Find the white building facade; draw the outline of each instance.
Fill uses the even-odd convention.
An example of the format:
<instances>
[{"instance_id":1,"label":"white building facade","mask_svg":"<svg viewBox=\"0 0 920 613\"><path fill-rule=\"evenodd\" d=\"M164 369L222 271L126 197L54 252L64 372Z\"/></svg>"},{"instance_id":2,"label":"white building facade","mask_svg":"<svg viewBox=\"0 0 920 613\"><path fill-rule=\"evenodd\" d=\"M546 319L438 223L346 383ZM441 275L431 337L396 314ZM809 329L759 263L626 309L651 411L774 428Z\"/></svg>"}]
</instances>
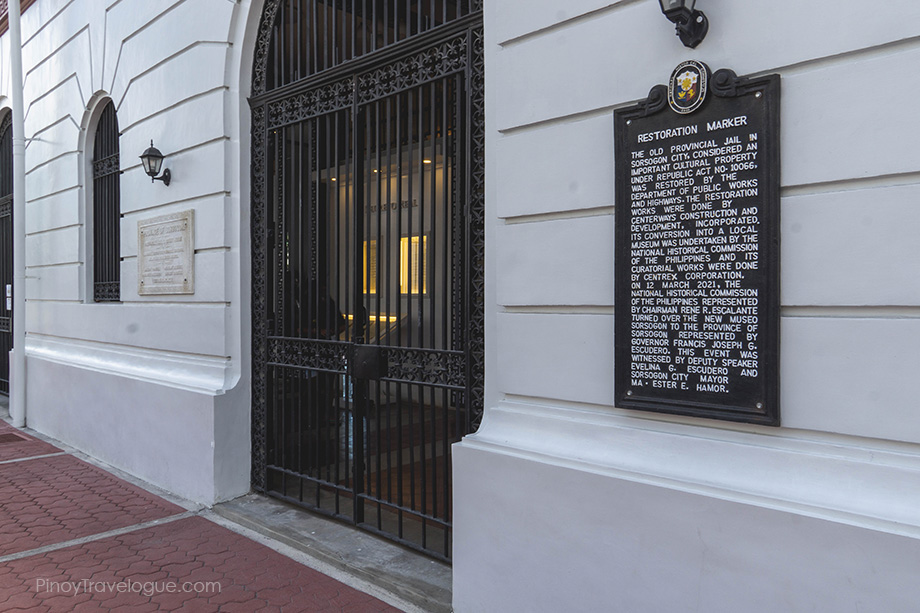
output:
<instances>
[{"instance_id":1,"label":"white building facade","mask_svg":"<svg viewBox=\"0 0 920 613\"><path fill-rule=\"evenodd\" d=\"M247 97L253 42L259 11L248 3L220 1L159 4L128 2L34 2L22 16L26 152L27 425L190 499L209 503L249 491L249 399L247 367L248 211L240 194L248 194L247 149ZM111 100L117 112L120 152L120 301L95 302L93 286L93 142L102 109ZM184 295L141 295L138 287L138 222L193 209L195 293ZM151 184L138 158L152 142L165 153L173 182ZM3 89L10 91L9 35L4 37Z\"/></svg>"},{"instance_id":2,"label":"white building facade","mask_svg":"<svg viewBox=\"0 0 920 613\"><path fill-rule=\"evenodd\" d=\"M446 560L451 557L450 445L475 428L482 414L483 364L482 9L478 0L409 3L197 0L154 5L124 2L33 2L22 15L26 149L26 424L187 499L211 504L256 490L359 524ZM164 154L170 182L150 180L139 158L151 146Z\"/></svg>"},{"instance_id":3,"label":"white building facade","mask_svg":"<svg viewBox=\"0 0 920 613\"><path fill-rule=\"evenodd\" d=\"M257 0L111 1L37 0L22 14L26 165L26 424L183 497L210 504L263 488L289 500L316 484L316 500L365 499L346 519L386 533L385 506L419 517L422 548L453 561L456 611L643 611L910 610L920 599L920 408L911 383L920 366L920 208L920 154L916 149L920 8L907 0L868 4L781 0L767 4L699 0L711 29L698 49L685 49L653 0L436 2L381 53L426 77L315 110L301 102L290 118L253 129L250 104L292 99L300 85L284 82L277 93L251 91L265 8L280 3ZM689 57L743 75L781 75L780 427L770 427L622 409L614 403L614 110L634 105ZM349 197L363 171L378 233L324 261L342 276L308 274L279 255L278 288L292 275L333 298L351 344L330 349L336 360L375 333L379 344L415 352L421 340L401 345L403 317L436 339L404 369L423 377L402 388L395 366L353 389L343 382L354 366L296 366L334 375L308 393L335 408L309 437L279 434L275 444L317 453L314 465L272 463L265 439L284 429L289 380L270 369L295 367L266 352L253 371L253 344L273 336L251 324L267 307L253 296L252 177L283 181L253 162L253 133L278 139L276 168L309 163L305 136L341 120L344 134L359 130L349 108L419 130L377 140L352 168L329 154L296 190ZM95 301L94 135L109 101L117 112L120 196L118 301ZM138 229L156 218L193 211L194 293L147 293L140 291ZM357 491L348 483L365 428L379 435L366 449L393 446L400 472L425 463L437 495L408 503L380 483ZM304 94L347 80L357 85L378 65L353 53L304 79ZM482 232L476 226L481 135L475 131L482 43L485 60L485 206ZM150 182L137 157L152 143L165 155L172 182ZM9 35L0 38L0 108L10 108ZM330 334L303 343L310 318L284 334L298 347L334 346ZM361 335L351 327L371 307L345 295L360 284L377 305ZM385 244L393 248L393 280L375 261ZM452 249L471 265L430 264ZM258 418L274 397L281 407L273 421ZM415 440L417 423L446 437ZM383 412L415 420L383 428ZM359 396L377 414L354 418ZM435 217L435 206L461 211L467 217ZM386 473L379 461L361 464L367 475ZM335 466L335 478L315 476L322 462ZM327 14L331 15L356 14L351 0ZM425 539L451 539L453 544L429 548ZM484 398L480 373L484 317ZM399 102L417 87L420 102ZM326 234L325 248L345 234ZM442 111L420 113L422 101ZM390 183L373 177L397 171Z\"/></svg>"},{"instance_id":4,"label":"white building facade","mask_svg":"<svg viewBox=\"0 0 920 613\"><path fill-rule=\"evenodd\" d=\"M799 2L742 3L717 0L697 2L711 23L707 38L694 50L683 47L656 2L582 2L485 3L487 99L487 395L483 427L455 448L454 604L457 611L771 611L912 610L918 601L916 574L920 564L920 444L919 402L911 391L920 342L917 226L920 158L912 142L919 128L911 106L920 89L914 76L920 11L913 3ZM619 409L614 402L614 324L614 230L614 110L634 105L687 58L748 76L781 75L781 165L780 428Z\"/></svg>"}]
</instances>

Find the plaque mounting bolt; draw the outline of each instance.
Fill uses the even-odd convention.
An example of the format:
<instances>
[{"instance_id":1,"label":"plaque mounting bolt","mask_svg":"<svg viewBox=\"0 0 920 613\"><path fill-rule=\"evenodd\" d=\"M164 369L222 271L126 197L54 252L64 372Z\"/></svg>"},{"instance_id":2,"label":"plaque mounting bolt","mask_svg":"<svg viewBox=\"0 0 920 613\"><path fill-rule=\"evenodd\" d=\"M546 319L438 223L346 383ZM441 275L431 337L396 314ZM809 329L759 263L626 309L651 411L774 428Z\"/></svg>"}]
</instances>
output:
<instances>
[{"instance_id":1,"label":"plaque mounting bolt","mask_svg":"<svg viewBox=\"0 0 920 613\"><path fill-rule=\"evenodd\" d=\"M632 395L632 391L630 390L629 389L626 393L627 396L631 396Z\"/></svg>"},{"instance_id":2,"label":"plaque mounting bolt","mask_svg":"<svg viewBox=\"0 0 920 613\"><path fill-rule=\"evenodd\" d=\"M763 403L758 402L757 404L756 402L756 408L758 409L762 409L763 407Z\"/></svg>"},{"instance_id":3,"label":"plaque mounting bolt","mask_svg":"<svg viewBox=\"0 0 920 613\"><path fill-rule=\"evenodd\" d=\"M755 97L759 98L762 97L762 92L756 92Z\"/></svg>"}]
</instances>

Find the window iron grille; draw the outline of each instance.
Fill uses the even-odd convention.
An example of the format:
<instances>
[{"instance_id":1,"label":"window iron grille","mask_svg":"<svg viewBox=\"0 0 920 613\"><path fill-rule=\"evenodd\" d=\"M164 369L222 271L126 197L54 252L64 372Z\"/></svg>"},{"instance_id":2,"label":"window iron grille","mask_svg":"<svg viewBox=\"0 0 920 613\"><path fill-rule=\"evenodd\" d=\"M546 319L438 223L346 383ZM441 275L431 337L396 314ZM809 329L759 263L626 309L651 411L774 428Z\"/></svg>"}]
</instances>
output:
<instances>
[{"instance_id":1,"label":"window iron grille","mask_svg":"<svg viewBox=\"0 0 920 613\"><path fill-rule=\"evenodd\" d=\"M12 222L13 188L13 164L11 114L8 113L0 125L0 297L0 334L0 392L9 393L9 352L12 348L12 296L11 291L13 280L13 245Z\"/></svg>"},{"instance_id":2,"label":"window iron grille","mask_svg":"<svg viewBox=\"0 0 920 613\"><path fill-rule=\"evenodd\" d=\"M95 302L118 302L120 298L120 177L119 134L115 107L112 101L108 101L101 114L96 130L94 145L93 174L93 287Z\"/></svg>"}]
</instances>

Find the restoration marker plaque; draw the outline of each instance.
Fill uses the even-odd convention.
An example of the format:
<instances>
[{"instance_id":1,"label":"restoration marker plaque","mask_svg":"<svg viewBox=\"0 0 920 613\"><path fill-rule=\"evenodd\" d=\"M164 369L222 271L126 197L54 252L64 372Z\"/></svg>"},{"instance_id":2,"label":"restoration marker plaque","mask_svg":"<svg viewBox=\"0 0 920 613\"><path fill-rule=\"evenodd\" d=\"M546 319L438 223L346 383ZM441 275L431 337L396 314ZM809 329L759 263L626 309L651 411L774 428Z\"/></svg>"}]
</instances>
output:
<instances>
[{"instance_id":1,"label":"restoration marker plaque","mask_svg":"<svg viewBox=\"0 0 920 613\"><path fill-rule=\"evenodd\" d=\"M138 291L139 295L194 294L194 210L187 210L182 212L138 221Z\"/></svg>"},{"instance_id":2,"label":"restoration marker plaque","mask_svg":"<svg viewBox=\"0 0 920 613\"><path fill-rule=\"evenodd\" d=\"M645 101L615 112L616 247L615 251L615 400L619 407L773 425L779 425L779 109L780 77L776 75L744 79L725 69L710 75L707 65L691 60L676 67L668 86L656 85Z\"/></svg>"}]
</instances>

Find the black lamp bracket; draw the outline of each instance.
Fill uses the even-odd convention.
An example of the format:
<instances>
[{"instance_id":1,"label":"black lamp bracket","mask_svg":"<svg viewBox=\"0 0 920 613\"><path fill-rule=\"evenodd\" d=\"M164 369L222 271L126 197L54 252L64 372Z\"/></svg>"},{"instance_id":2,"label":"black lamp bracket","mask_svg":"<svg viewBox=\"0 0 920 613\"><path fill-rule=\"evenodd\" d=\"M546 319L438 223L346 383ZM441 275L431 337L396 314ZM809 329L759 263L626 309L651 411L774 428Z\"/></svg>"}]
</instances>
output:
<instances>
[{"instance_id":1,"label":"black lamp bracket","mask_svg":"<svg viewBox=\"0 0 920 613\"><path fill-rule=\"evenodd\" d=\"M160 176L155 177L151 177L151 182L158 180L163 181L164 185L169 186L171 178L170 170L167 168L163 170Z\"/></svg>"},{"instance_id":2,"label":"black lamp bracket","mask_svg":"<svg viewBox=\"0 0 920 613\"><path fill-rule=\"evenodd\" d=\"M681 13L675 21L677 34L681 41L686 47L695 48L702 42L708 32L709 26L708 19L702 11L693 10L688 13Z\"/></svg>"}]
</instances>

